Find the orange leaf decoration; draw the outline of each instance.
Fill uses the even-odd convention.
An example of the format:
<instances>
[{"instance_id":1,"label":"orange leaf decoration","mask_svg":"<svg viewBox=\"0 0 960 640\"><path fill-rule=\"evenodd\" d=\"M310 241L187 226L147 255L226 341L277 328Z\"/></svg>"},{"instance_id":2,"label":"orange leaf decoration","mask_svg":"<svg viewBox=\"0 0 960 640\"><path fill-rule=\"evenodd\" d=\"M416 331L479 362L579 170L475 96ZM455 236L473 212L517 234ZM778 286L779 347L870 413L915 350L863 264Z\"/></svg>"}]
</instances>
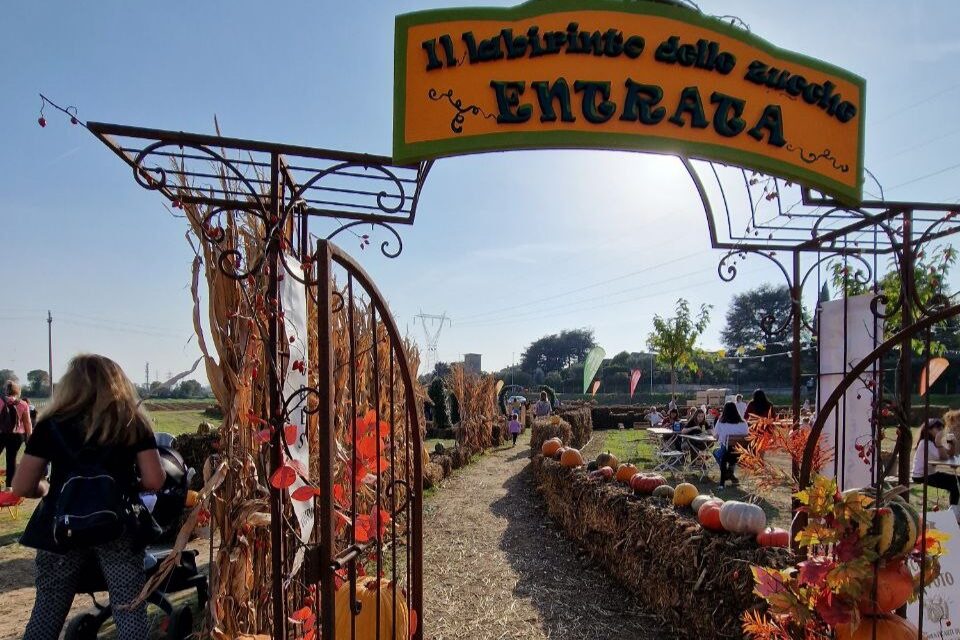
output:
<instances>
[{"instance_id":1,"label":"orange leaf decoration","mask_svg":"<svg viewBox=\"0 0 960 640\"><path fill-rule=\"evenodd\" d=\"M296 443L299 436L299 427L296 425L289 424L284 427L284 435L285 441L288 446L292 446Z\"/></svg>"},{"instance_id":2,"label":"orange leaf decoration","mask_svg":"<svg viewBox=\"0 0 960 640\"><path fill-rule=\"evenodd\" d=\"M356 541L361 543L369 541L372 536L372 530L373 526L371 516L367 515L359 515L356 519L354 525Z\"/></svg>"},{"instance_id":3,"label":"orange leaf decoration","mask_svg":"<svg viewBox=\"0 0 960 640\"><path fill-rule=\"evenodd\" d=\"M320 494L320 490L317 488L309 485L305 485L298 488L291 494L291 498L296 501L307 501Z\"/></svg>"},{"instance_id":4,"label":"orange leaf decoration","mask_svg":"<svg viewBox=\"0 0 960 640\"><path fill-rule=\"evenodd\" d=\"M290 620L295 623L301 623L306 620L313 615L311 608L306 606L301 608L296 611L290 616Z\"/></svg>"},{"instance_id":5,"label":"orange leaf decoration","mask_svg":"<svg viewBox=\"0 0 960 640\"><path fill-rule=\"evenodd\" d=\"M364 436L358 439L357 448L358 456L365 461L372 460L377 456L378 443L376 438L372 436Z\"/></svg>"},{"instance_id":6,"label":"orange leaf decoration","mask_svg":"<svg viewBox=\"0 0 960 640\"><path fill-rule=\"evenodd\" d=\"M297 475L295 470L287 464L283 464L275 470L270 479L271 486L277 489L285 489L290 487L296 479Z\"/></svg>"},{"instance_id":7,"label":"orange leaf decoration","mask_svg":"<svg viewBox=\"0 0 960 640\"><path fill-rule=\"evenodd\" d=\"M272 428L269 428L258 431L255 436L255 440L263 444L269 443L272 435Z\"/></svg>"},{"instance_id":8,"label":"orange leaf decoration","mask_svg":"<svg viewBox=\"0 0 960 640\"><path fill-rule=\"evenodd\" d=\"M309 629L301 638L300 640L314 640L315 636L315 629Z\"/></svg>"},{"instance_id":9,"label":"orange leaf decoration","mask_svg":"<svg viewBox=\"0 0 960 640\"><path fill-rule=\"evenodd\" d=\"M410 637L414 637L416 633L418 626L418 617L416 609L410 609L409 614L409 633Z\"/></svg>"},{"instance_id":10,"label":"orange leaf decoration","mask_svg":"<svg viewBox=\"0 0 960 640\"><path fill-rule=\"evenodd\" d=\"M349 499L346 494L344 487L340 484L335 484L333 490L334 498L336 503L345 508L349 505Z\"/></svg>"}]
</instances>

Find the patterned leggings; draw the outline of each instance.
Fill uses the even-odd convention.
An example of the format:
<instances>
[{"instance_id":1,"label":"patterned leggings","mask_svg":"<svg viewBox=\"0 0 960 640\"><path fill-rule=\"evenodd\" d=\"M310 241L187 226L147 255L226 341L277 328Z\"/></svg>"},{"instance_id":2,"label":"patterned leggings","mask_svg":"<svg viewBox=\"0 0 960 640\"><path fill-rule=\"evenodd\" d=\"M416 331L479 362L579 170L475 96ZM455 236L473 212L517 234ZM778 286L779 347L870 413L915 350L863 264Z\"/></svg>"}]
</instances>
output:
<instances>
[{"instance_id":1,"label":"patterned leggings","mask_svg":"<svg viewBox=\"0 0 960 640\"><path fill-rule=\"evenodd\" d=\"M57 640L74 599L80 573L84 566L95 553L107 583L119 640L142 640L148 637L149 629L145 603L133 609L117 608L118 604L132 602L144 585L143 553L133 550L130 538L125 536L115 541L89 549L71 551L64 555L38 550L36 558L36 597L30 620L25 631L24 640Z\"/></svg>"}]
</instances>

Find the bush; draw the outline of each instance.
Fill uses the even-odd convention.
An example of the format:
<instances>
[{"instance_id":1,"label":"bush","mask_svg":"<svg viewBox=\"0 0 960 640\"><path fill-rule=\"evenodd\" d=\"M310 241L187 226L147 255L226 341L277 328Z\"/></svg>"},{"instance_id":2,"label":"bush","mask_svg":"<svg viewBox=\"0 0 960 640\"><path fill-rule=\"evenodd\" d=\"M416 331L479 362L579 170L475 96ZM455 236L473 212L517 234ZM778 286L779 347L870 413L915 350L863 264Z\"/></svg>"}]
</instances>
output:
<instances>
[{"instance_id":1,"label":"bush","mask_svg":"<svg viewBox=\"0 0 960 640\"><path fill-rule=\"evenodd\" d=\"M222 408L218 404L214 404L208 406L203 412L203 416L213 418L218 420L222 420L224 416Z\"/></svg>"},{"instance_id":2,"label":"bush","mask_svg":"<svg viewBox=\"0 0 960 640\"><path fill-rule=\"evenodd\" d=\"M750 565L784 568L791 565L792 553L786 549L759 547L752 536L706 532L692 517L692 511L675 508L653 498L635 499L619 485L589 479L585 471L567 469L537 453L532 462L535 481L551 515L571 538L649 609L658 613L671 628L668 637L707 640L740 636L740 614L764 605L753 593L754 585Z\"/></svg>"}]
</instances>

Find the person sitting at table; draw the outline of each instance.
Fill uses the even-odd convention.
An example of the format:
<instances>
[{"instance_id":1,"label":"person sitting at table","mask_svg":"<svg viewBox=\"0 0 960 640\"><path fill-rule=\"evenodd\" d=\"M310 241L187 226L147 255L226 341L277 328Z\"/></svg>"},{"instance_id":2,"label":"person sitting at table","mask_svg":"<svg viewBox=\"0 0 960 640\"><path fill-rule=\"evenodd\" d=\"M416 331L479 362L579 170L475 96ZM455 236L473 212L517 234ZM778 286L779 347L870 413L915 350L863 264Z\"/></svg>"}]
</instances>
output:
<instances>
[{"instance_id":1,"label":"person sitting at table","mask_svg":"<svg viewBox=\"0 0 960 640\"><path fill-rule=\"evenodd\" d=\"M711 436L712 432L708 423L707 423L705 410L701 408L696 410L683 428L681 429L680 434L684 435L699 436ZM683 439L687 445L690 455L691 460L695 459L699 452L707 449L708 443L691 439Z\"/></svg>"},{"instance_id":2,"label":"person sitting at table","mask_svg":"<svg viewBox=\"0 0 960 640\"><path fill-rule=\"evenodd\" d=\"M645 419L651 423L649 424L653 427L659 426L663 421L664 417L658 410L656 406L652 406L647 414L646 413Z\"/></svg>"},{"instance_id":3,"label":"person sitting at table","mask_svg":"<svg viewBox=\"0 0 960 640\"><path fill-rule=\"evenodd\" d=\"M675 408L669 410L668 414L661 424L663 428L671 429L675 434L679 434L682 429L683 425L680 419L679 410ZM669 448L679 451L681 450L682 439L675 435L667 438L666 443Z\"/></svg>"},{"instance_id":4,"label":"person sitting at table","mask_svg":"<svg viewBox=\"0 0 960 640\"><path fill-rule=\"evenodd\" d=\"M915 453L912 474L914 482L921 483L925 482L928 486L946 490L949 494L949 501L951 505L960 504L960 488L957 475L938 470L934 463L948 461L957 454L957 444L955 440L947 441L944 437L944 421L938 418L931 418L921 428ZM959 414L955 417L960 419L960 412L952 411L943 417L955 418L952 414ZM924 457L926 457L926 468L924 468Z\"/></svg>"},{"instance_id":5,"label":"person sitting at table","mask_svg":"<svg viewBox=\"0 0 960 640\"><path fill-rule=\"evenodd\" d=\"M749 428L748 424L741 415L734 402L726 402L718 422L714 426L713 431L716 438L718 449L716 453L720 470L720 476L719 489L723 489L728 480L734 485L739 484L739 480L735 477L735 468L739 460L739 455L729 441L731 437L741 437L747 435Z\"/></svg>"},{"instance_id":6,"label":"person sitting at table","mask_svg":"<svg viewBox=\"0 0 960 640\"><path fill-rule=\"evenodd\" d=\"M768 399L765 393L762 389L757 389L754 393L752 401L747 406L742 416L747 420L762 418L772 418L775 414L775 410L773 405Z\"/></svg>"}]
</instances>

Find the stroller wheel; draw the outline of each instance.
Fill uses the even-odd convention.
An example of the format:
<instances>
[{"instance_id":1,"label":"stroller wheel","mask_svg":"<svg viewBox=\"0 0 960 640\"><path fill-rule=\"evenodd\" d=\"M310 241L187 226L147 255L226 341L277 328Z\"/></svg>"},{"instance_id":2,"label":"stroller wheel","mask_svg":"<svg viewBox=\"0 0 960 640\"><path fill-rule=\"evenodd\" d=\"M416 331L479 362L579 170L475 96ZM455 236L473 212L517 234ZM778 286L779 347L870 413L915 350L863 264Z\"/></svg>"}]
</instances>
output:
<instances>
[{"instance_id":1,"label":"stroller wheel","mask_svg":"<svg viewBox=\"0 0 960 640\"><path fill-rule=\"evenodd\" d=\"M100 626L99 620L94 614L86 613L77 616L70 620L65 629L64 636L65 640L96 640Z\"/></svg>"},{"instance_id":2,"label":"stroller wheel","mask_svg":"<svg viewBox=\"0 0 960 640\"><path fill-rule=\"evenodd\" d=\"M185 605L173 611L166 636L167 640L186 640L193 636L193 613L189 605Z\"/></svg>"}]
</instances>

